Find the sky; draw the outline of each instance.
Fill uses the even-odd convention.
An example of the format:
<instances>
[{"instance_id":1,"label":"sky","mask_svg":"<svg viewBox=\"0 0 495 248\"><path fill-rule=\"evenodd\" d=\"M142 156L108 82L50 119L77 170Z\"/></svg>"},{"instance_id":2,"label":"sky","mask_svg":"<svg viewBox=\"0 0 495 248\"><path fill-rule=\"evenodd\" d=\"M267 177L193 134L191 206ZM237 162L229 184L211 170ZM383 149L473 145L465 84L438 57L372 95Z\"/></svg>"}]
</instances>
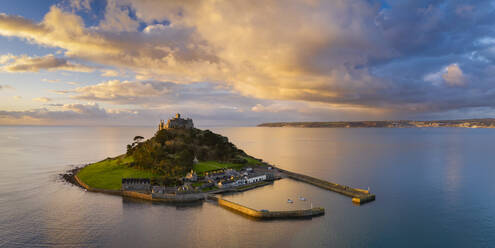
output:
<instances>
[{"instance_id":1,"label":"sky","mask_svg":"<svg viewBox=\"0 0 495 248\"><path fill-rule=\"evenodd\" d=\"M277 121L334 121L407 119L412 120L452 119L495 117L495 1L351 0L286 0L282 1L200 0L52 0L48 1L22 0L0 0L0 125L154 125L178 112L193 119L198 126L245 126Z\"/></svg>"}]
</instances>

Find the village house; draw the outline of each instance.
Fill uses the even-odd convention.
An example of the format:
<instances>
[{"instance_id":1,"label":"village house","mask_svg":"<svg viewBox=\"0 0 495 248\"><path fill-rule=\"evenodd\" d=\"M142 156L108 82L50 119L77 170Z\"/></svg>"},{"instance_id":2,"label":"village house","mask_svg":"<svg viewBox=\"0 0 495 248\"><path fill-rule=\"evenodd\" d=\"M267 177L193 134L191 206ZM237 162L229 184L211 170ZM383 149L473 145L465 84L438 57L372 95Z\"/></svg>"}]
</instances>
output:
<instances>
[{"instance_id":1,"label":"village house","mask_svg":"<svg viewBox=\"0 0 495 248\"><path fill-rule=\"evenodd\" d=\"M227 180L222 180L217 183L217 186L220 188L226 188L235 186L235 181L233 179L229 179Z\"/></svg>"},{"instance_id":2,"label":"village house","mask_svg":"<svg viewBox=\"0 0 495 248\"><path fill-rule=\"evenodd\" d=\"M198 177L196 173L192 170L191 171L187 173L188 174L184 177L184 181L196 182L198 179Z\"/></svg>"}]
</instances>

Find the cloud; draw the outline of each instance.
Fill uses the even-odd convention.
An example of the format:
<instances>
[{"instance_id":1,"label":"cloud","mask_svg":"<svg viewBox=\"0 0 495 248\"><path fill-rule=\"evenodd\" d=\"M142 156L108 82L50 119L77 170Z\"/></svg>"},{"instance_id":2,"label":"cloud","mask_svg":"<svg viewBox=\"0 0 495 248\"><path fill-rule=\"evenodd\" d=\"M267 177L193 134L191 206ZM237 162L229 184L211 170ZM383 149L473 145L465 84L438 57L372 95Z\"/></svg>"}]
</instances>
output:
<instances>
[{"instance_id":1,"label":"cloud","mask_svg":"<svg viewBox=\"0 0 495 248\"><path fill-rule=\"evenodd\" d=\"M60 95L63 95L71 93L73 91L67 90L52 90L50 91Z\"/></svg>"},{"instance_id":2,"label":"cloud","mask_svg":"<svg viewBox=\"0 0 495 248\"><path fill-rule=\"evenodd\" d=\"M462 71L458 65L456 64L452 64L448 66L447 65L445 73L442 76L446 83L452 86L463 86L465 83L465 77Z\"/></svg>"},{"instance_id":3,"label":"cloud","mask_svg":"<svg viewBox=\"0 0 495 248\"><path fill-rule=\"evenodd\" d=\"M104 101L127 102L133 102L139 99L159 96L167 93L168 90L163 83L135 82L112 80L95 85L80 87L74 90L77 94L75 98L79 99Z\"/></svg>"},{"instance_id":4,"label":"cloud","mask_svg":"<svg viewBox=\"0 0 495 248\"><path fill-rule=\"evenodd\" d=\"M106 77L115 77L119 76L119 73L117 71L113 70L104 69L106 70L101 70L102 73L101 76Z\"/></svg>"},{"instance_id":5,"label":"cloud","mask_svg":"<svg viewBox=\"0 0 495 248\"><path fill-rule=\"evenodd\" d=\"M91 8L91 4L92 0L69 0L69 6L75 10L90 10Z\"/></svg>"},{"instance_id":6,"label":"cloud","mask_svg":"<svg viewBox=\"0 0 495 248\"><path fill-rule=\"evenodd\" d=\"M47 79L46 78L42 79L43 82L54 83L60 82L60 80L58 79Z\"/></svg>"},{"instance_id":7,"label":"cloud","mask_svg":"<svg viewBox=\"0 0 495 248\"><path fill-rule=\"evenodd\" d=\"M81 17L71 13L65 12L53 5L41 23L35 23L20 17L0 14L0 35L20 37L35 43L50 47L58 47L66 50L65 54L103 64L119 67L128 67L137 71L156 73L160 75L174 75L178 78L183 78L183 73L180 77L176 76L178 71L186 72L186 66L210 68L211 71L217 66L212 63L215 57L192 33L194 29L185 27L172 28L166 33L155 34L151 35L138 32L115 32L107 31L102 28L86 28ZM193 78L199 80L203 78L203 72L198 72L198 75L182 80L190 82Z\"/></svg>"},{"instance_id":8,"label":"cloud","mask_svg":"<svg viewBox=\"0 0 495 248\"><path fill-rule=\"evenodd\" d=\"M102 116L106 115L107 111L105 109L98 107L100 106L96 103L90 103L86 104L66 104L62 105L63 110L67 110L80 114L88 114L93 115Z\"/></svg>"},{"instance_id":9,"label":"cloud","mask_svg":"<svg viewBox=\"0 0 495 248\"><path fill-rule=\"evenodd\" d=\"M107 109L100 107L97 103L75 104L47 104L50 108L40 108L21 111L4 111L0 110L0 124L36 124L43 125L47 124L54 125L97 125L103 123L115 124L130 123L138 123L143 124L143 122L136 122L135 116L139 113L134 110L124 109Z\"/></svg>"},{"instance_id":10,"label":"cloud","mask_svg":"<svg viewBox=\"0 0 495 248\"><path fill-rule=\"evenodd\" d=\"M444 67L440 71L436 72L430 73L424 76L424 80L431 83L436 86L440 86L444 84L448 86L464 86L466 83L466 77L462 71L458 64L454 63Z\"/></svg>"},{"instance_id":11,"label":"cloud","mask_svg":"<svg viewBox=\"0 0 495 248\"><path fill-rule=\"evenodd\" d=\"M67 12L54 5L39 23L17 16L0 14L0 35L18 37L32 43L63 50L67 59L76 59L135 73L137 82L108 83L79 88L73 92L74 98L124 104L152 105L185 102L200 102L217 106L218 95L242 101L241 105L249 110L254 106L258 110L269 108L271 101L288 101L317 103L339 108L381 109L399 112L446 111L465 108L493 107L493 100L487 100L493 94L491 82L495 52L495 32L490 27L495 24L494 7L490 1L478 1L472 6L463 2L442 0L433 2L420 0L393 1L384 6L375 1L305 1L301 0L269 1L260 6L247 1L108 1L104 17L97 25L87 27L77 12ZM199 82L209 82L216 87L207 87L198 95L192 90ZM7 54L1 61L13 61ZM226 87L226 93L214 88ZM468 85L468 79L477 83Z\"/></svg>"},{"instance_id":12,"label":"cloud","mask_svg":"<svg viewBox=\"0 0 495 248\"><path fill-rule=\"evenodd\" d=\"M55 83L61 83L61 80L59 79L48 79L44 78L43 80L42 78L42 82ZM80 83L72 81L68 81L70 82L65 82L66 84L71 85L79 85Z\"/></svg>"},{"instance_id":13,"label":"cloud","mask_svg":"<svg viewBox=\"0 0 495 248\"><path fill-rule=\"evenodd\" d=\"M47 70L51 71L60 70L69 71L86 72L90 72L94 70L90 67L86 66L69 62L67 59L62 58L58 58L50 54L42 57L30 57L26 55L17 56L13 56L9 57L9 60L5 60L3 64L0 68L0 70L8 72L37 72L41 70ZM54 81L48 80L45 82L52 82Z\"/></svg>"},{"instance_id":14,"label":"cloud","mask_svg":"<svg viewBox=\"0 0 495 248\"><path fill-rule=\"evenodd\" d=\"M138 17L146 19L142 13L154 7L161 10L168 8L158 20L162 21L170 14L171 25L151 24L142 32L127 30L120 32L105 31L104 26L90 29L85 27L80 17L63 11L56 7L52 7L41 23L35 23L16 17L4 15L0 20L0 34L24 38L43 45L59 47L67 50L65 54L108 65L133 69L141 78L182 83L191 83L201 81L212 81L230 85L242 94L264 98L300 99L322 101L332 101L331 96L337 98L348 93L340 91L342 85L357 84L372 90L378 83L365 71L357 71L346 65L366 64L369 59L390 56L388 52L379 51L384 46L367 38L377 33L366 18L373 18L377 10L365 3L348 4L344 2L339 2L337 8L323 3L319 6L294 1L287 5L274 2L269 3L269 8L260 9L248 3L240 1L217 6L210 2L195 4L162 3L156 2L151 6L139 3L131 3ZM355 12L362 19L355 19L339 14L342 9ZM171 14L178 9L184 9L184 18ZM200 13L211 13L203 18ZM351 51L348 56L340 51ZM311 10L299 13L301 8ZM316 18L304 18L313 14ZM296 22L289 27L286 23ZM246 12L238 12L239 7ZM295 15L301 18L292 19Z\"/></svg>"},{"instance_id":15,"label":"cloud","mask_svg":"<svg viewBox=\"0 0 495 248\"><path fill-rule=\"evenodd\" d=\"M13 87L9 85L0 85L0 90L11 89L13 89Z\"/></svg>"},{"instance_id":16,"label":"cloud","mask_svg":"<svg viewBox=\"0 0 495 248\"><path fill-rule=\"evenodd\" d=\"M53 99L46 97L39 97L37 98L33 98L34 101L43 102L49 102Z\"/></svg>"},{"instance_id":17,"label":"cloud","mask_svg":"<svg viewBox=\"0 0 495 248\"><path fill-rule=\"evenodd\" d=\"M139 26L139 22L133 19L129 16L130 12L129 8L123 8L117 5L116 0L108 0L107 3L104 20L101 21L99 26L102 30L113 31L123 31L128 32L137 31Z\"/></svg>"},{"instance_id":18,"label":"cloud","mask_svg":"<svg viewBox=\"0 0 495 248\"><path fill-rule=\"evenodd\" d=\"M160 107L174 105L180 105L195 104L213 107L228 107L244 108L251 106L260 101L250 97L243 96L233 90L232 88L209 83L197 83L184 85L168 82L146 81L130 81L110 80L94 85L79 87L73 90L60 93L72 93L71 98L80 100L93 101L97 102L102 101L114 104Z\"/></svg>"},{"instance_id":19,"label":"cloud","mask_svg":"<svg viewBox=\"0 0 495 248\"><path fill-rule=\"evenodd\" d=\"M1 55L0 58L0 64L4 64L15 58L15 56L11 54L7 54L5 55Z\"/></svg>"},{"instance_id":20,"label":"cloud","mask_svg":"<svg viewBox=\"0 0 495 248\"><path fill-rule=\"evenodd\" d=\"M259 104L257 104L251 108L251 111L256 112L270 112L275 113L283 111L292 110L294 109L290 107L285 104L273 104L265 106L266 105Z\"/></svg>"}]
</instances>

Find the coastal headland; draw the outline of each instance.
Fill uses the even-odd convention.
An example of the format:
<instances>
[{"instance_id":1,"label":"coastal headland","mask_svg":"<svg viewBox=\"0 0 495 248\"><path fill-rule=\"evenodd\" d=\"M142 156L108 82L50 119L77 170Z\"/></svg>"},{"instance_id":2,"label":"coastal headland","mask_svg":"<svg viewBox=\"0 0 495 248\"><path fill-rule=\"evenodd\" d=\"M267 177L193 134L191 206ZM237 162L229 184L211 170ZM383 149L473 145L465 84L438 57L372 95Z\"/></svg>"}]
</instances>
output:
<instances>
[{"instance_id":1,"label":"coastal headland","mask_svg":"<svg viewBox=\"0 0 495 248\"><path fill-rule=\"evenodd\" d=\"M328 122L281 122L263 123L256 126L260 127L293 127L316 128L413 128L436 127L450 127L473 128L495 128L495 119L491 118L487 118L483 119L473 119L451 120L416 121L408 120L403 120L367 121L350 121Z\"/></svg>"},{"instance_id":2,"label":"coastal headland","mask_svg":"<svg viewBox=\"0 0 495 248\"><path fill-rule=\"evenodd\" d=\"M323 208L315 208L283 211L256 210L217 197L224 193L240 192L271 184L276 180L287 178L294 179L350 197L353 203L361 204L375 200L375 195L366 190L349 187L278 168L261 160L247 154L228 141L228 138L214 133L208 130L201 130L194 128L191 119L183 120L178 113L176 118L169 120L166 126L163 120L159 125L159 129L153 137L147 140L140 136L136 136L131 144L127 145L127 153L113 158L108 158L98 162L74 169L63 175L64 179L89 191L135 198L157 202L184 203L212 200L222 206L255 218L264 219L309 217L321 215L325 212Z\"/></svg>"}]
</instances>

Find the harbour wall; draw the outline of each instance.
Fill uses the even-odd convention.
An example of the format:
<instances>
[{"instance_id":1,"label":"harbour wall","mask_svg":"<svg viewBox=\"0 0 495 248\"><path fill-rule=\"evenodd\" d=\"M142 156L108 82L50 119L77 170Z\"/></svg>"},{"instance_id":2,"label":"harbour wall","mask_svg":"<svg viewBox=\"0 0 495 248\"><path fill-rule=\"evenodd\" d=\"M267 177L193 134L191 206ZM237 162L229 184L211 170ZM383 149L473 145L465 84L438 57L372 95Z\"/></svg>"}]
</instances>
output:
<instances>
[{"instance_id":1,"label":"harbour wall","mask_svg":"<svg viewBox=\"0 0 495 248\"><path fill-rule=\"evenodd\" d=\"M316 216L323 215L325 212L324 208L317 208L297 210L281 211L270 211L266 210L262 211L256 210L227 200L214 196L209 196L210 199L218 200L217 201L219 205L226 208L248 216L260 219L273 219L296 218L306 218Z\"/></svg>"},{"instance_id":2,"label":"harbour wall","mask_svg":"<svg viewBox=\"0 0 495 248\"><path fill-rule=\"evenodd\" d=\"M153 200L152 196L153 195L144 193L133 191L122 191L122 195L126 197L130 197L135 198L146 200Z\"/></svg>"},{"instance_id":3,"label":"harbour wall","mask_svg":"<svg viewBox=\"0 0 495 248\"><path fill-rule=\"evenodd\" d=\"M185 203L199 201L204 200L206 196L204 193L181 194L157 194L153 193L151 194L153 202L154 201L169 202L174 203L172 202L179 203Z\"/></svg>"},{"instance_id":4,"label":"harbour wall","mask_svg":"<svg viewBox=\"0 0 495 248\"><path fill-rule=\"evenodd\" d=\"M300 174L277 168L279 171L284 173L289 178L308 183L321 188L333 191L352 198L352 202L358 204L363 204L375 200L375 195L370 193L368 190L360 189L334 183L326 181L305 175Z\"/></svg>"}]
</instances>

